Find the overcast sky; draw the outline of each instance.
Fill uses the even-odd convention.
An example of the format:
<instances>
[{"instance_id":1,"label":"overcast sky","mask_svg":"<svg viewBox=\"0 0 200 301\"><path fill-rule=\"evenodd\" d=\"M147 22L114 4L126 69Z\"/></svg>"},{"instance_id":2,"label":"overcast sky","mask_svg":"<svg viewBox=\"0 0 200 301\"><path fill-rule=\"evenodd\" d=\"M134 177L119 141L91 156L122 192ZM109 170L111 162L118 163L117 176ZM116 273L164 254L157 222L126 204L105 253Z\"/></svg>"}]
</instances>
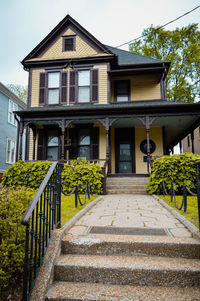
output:
<instances>
[{"instance_id":1,"label":"overcast sky","mask_svg":"<svg viewBox=\"0 0 200 301\"><path fill-rule=\"evenodd\" d=\"M27 85L27 74L20 62L68 13L93 35L103 43L114 47L118 45L140 36L143 30L152 24L155 26L164 24L174 19L199 5L200 5L200 0L69 0L0 0L0 34L1 38L0 57L0 81L4 84L15 83L13 84ZM200 22L200 8L165 28L170 30L190 24ZM128 49L127 47L122 49Z\"/></svg>"}]
</instances>

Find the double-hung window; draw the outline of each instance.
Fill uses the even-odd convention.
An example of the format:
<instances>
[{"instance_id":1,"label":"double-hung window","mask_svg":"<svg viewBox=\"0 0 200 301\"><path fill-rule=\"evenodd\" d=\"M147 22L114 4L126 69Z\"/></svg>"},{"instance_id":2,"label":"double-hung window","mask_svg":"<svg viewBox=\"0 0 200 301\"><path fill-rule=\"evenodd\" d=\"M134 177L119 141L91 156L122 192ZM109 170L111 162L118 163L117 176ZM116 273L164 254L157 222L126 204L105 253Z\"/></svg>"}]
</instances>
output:
<instances>
[{"instance_id":1,"label":"double-hung window","mask_svg":"<svg viewBox=\"0 0 200 301\"><path fill-rule=\"evenodd\" d=\"M115 100L117 102L126 102L130 100L130 81L128 80L117 80L114 82L114 86Z\"/></svg>"},{"instance_id":2,"label":"double-hung window","mask_svg":"<svg viewBox=\"0 0 200 301\"><path fill-rule=\"evenodd\" d=\"M15 118L14 119L14 114L13 112L18 110L18 105L11 100L9 99L8 115L8 122L13 125L17 126L17 122Z\"/></svg>"},{"instance_id":3,"label":"double-hung window","mask_svg":"<svg viewBox=\"0 0 200 301\"><path fill-rule=\"evenodd\" d=\"M59 100L60 80L60 72L49 72L48 75L48 104L59 104Z\"/></svg>"},{"instance_id":4,"label":"double-hung window","mask_svg":"<svg viewBox=\"0 0 200 301\"><path fill-rule=\"evenodd\" d=\"M14 139L8 138L7 139L6 155L6 163L7 163L11 164L15 162L15 158L16 146L16 141Z\"/></svg>"},{"instance_id":5,"label":"double-hung window","mask_svg":"<svg viewBox=\"0 0 200 301\"><path fill-rule=\"evenodd\" d=\"M90 102L90 85L91 81L90 76L90 70L82 70L78 71L78 102L81 103L86 102Z\"/></svg>"}]
</instances>

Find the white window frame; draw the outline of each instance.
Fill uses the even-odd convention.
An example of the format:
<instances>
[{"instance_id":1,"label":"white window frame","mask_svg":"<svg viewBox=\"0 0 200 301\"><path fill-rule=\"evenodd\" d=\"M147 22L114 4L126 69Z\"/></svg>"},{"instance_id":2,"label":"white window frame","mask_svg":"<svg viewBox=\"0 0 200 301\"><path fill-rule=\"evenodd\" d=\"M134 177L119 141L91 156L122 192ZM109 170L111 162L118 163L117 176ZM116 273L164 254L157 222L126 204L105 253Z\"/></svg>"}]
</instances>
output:
<instances>
[{"instance_id":1,"label":"white window frame","mask_svg":"<svg viewBox=\"0 0 200 301\"><path fill-rule=\"evenodd\" d=\"M78 103L90 103L91 101L91 70L89 69L81 69L79 70L78 71ZM89 78L88 83L81 84L79 81L79 75L82 71L82 73L84 72L88 72L89 76ZM89 98L85 100L82 100L79 95L79 90L83 88L85 88L89 90Z\"/></svg>"},{"instance_id":2,"label":"white window frame","mask_svg":"<svg viewBox=\"0 0 200 301\"><path fill-rule=\"evenodd\" d=\"M11 164L15 163L16 147L16 140L11 138L7 137L6 148L6 163ZM12 154L12 150L14 147L14 151ZM9 146L10 144L10 148L9 150Z\"/></svg>"},{"instance_id":3,"label":"white window frame","mask_svg":"<svg viewBox=\"0 0 200 301\"><path fill-rule=\"evenodd\" d=\"M15 118L14 119L14 115L13 111L17 111L18 109L18 105L10 99L9 98L8 113L8 123L13 124L11 125L17 126L17 122Z\"/></svg>"},{"instance_id":4,"label":"white window frame","mask_svg":"<svg viewBox=\"0 0 200 301\"><path fill-rule=\"evenodd\" d=\"M47 89L48 89L47 93L48 105L55 105L59 104L60 100L60 82L61 78L60 71L51 71L53 72L48 72L48 85ZM51 92L52 91L58 91L58 101L51 102L50 99L49 92ZM58 85L50 85L50 76L53 74L57 74L58 78Z\"/></svg>"}]
</instances>

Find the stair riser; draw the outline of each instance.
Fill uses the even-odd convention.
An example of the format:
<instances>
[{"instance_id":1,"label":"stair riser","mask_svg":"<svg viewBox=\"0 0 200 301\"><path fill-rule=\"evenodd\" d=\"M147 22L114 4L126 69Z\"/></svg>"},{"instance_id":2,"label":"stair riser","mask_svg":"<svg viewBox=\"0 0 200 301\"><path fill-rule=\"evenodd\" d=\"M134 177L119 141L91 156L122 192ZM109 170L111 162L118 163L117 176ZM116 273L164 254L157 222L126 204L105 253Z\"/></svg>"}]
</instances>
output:
<instances>
[{"instance_id":1,"label":"stair riser","mask_svg":"<svg viewBox=\"0 0 200 301\"><path fill-rule=\"evenodd\" d=\"M178 271L164 270L128 269L118 268L120 269L110 267L106 268L97 268L81 266L57 266L56 264L54 274L54 280L57 281L82 282L86 282L99 283L124 285L157 286L176 286L181 287L190 286L200 286L200 275L199 271L194 271L176 270Z\"/></svg>"},{"instance_id":2,"label":"stair riser","mask_svg":"<svg viewBox=\"0 0 200 301\"><path fill-rule=\"evenodd\" d=\"M75 243L74 243L67 240L62 242L61 246L63 254L68 254L91 255L104 255L102 256L111 255L136 256L158 256L174 258L180 258L200 259L200 252L199 245L176 244L148 243L126 243L118 242L120 243L114 242L103 242L91 244L92 245L81 243L77 244L75 240Z\"/></svg>"},{"instance_id":3,"label":"stair riser","mask_svg":"<svg viewBox=\"0 0 200 301\"><path fill-rule=\"evenodd\" d=\"M112 190L108 189L107 192L107 194L147 194L147 192L143 190L144 191L132 190L127 190L129 189L123 190L118 190L120 189L116 190Z\"/></svg>"}]
</instances>

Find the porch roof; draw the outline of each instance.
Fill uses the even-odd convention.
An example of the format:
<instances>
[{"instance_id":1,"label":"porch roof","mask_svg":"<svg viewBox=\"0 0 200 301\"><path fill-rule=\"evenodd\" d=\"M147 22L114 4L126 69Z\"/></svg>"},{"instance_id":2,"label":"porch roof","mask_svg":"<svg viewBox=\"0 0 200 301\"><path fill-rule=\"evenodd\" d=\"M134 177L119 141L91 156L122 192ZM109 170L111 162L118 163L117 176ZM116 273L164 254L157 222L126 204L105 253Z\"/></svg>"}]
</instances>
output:
<instances>
[{"instance_id":1,"label":"porch roof","mask_svg":"<svg viewBox=\"0 0 200 301\"><path fill-rule=\"evenodd\" d=\"M53 105L49 106L28 108L30 109L17 112L17 115L21 117L26 122L33 123L37 123L41 121L46 122L58 121L64 119L75 123L86 122L94 122L94 120L101 120L107 117L114 120L112 127L144 127L140 118L147 116L154 118L151 127L163 127L165 130L165 137L166 145L169 149L175 145L197 127L200 125L200 103L183 103L153 100L155 101L142 101L126 103L94 104L82 104L70 106Z\"/></svg>"}]
</instances>

